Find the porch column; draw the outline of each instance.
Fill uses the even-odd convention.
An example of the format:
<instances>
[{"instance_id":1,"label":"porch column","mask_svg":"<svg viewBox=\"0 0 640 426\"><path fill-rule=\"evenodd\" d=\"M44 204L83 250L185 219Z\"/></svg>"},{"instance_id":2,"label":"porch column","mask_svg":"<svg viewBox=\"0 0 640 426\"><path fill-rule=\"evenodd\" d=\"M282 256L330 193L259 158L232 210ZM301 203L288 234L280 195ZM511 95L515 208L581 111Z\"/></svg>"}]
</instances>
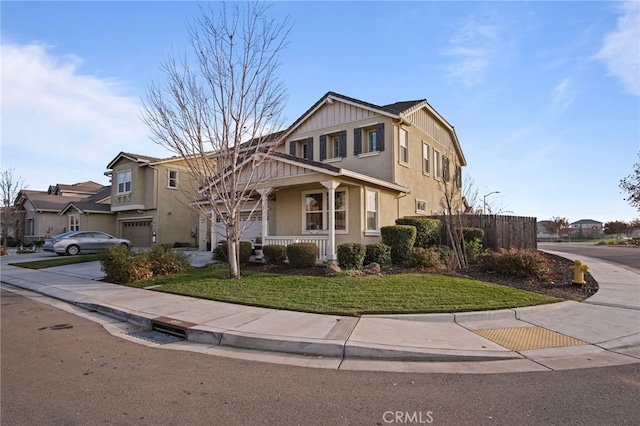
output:
<instances>
[{"instance_id":1,"label":"porch column","mask_svg":"<svg viewBox=\"0 0 640 426\"><path fill-rule=\"evenodd\" d=\"M273 188L261 188L256 190L260 194L261 206L261 236L262 246L266 245L266 237L268 237L268 195ZM263 252L261 249L258 254L256 250L256 259L261 260L263 257Z\"/></svg>"},{"instance_id":2,"label":"porch column","mask_svg":"<svg viewBox=\"0 0 640 426\"><path fill-rule=\"evenodd\" d=\"M320 182L328 191L328 234L327 257L327 261L330 263L337 263L336 247L335 240L335 189L339 186L339 182L332 180Z\"/></svg>"}]
</instances>

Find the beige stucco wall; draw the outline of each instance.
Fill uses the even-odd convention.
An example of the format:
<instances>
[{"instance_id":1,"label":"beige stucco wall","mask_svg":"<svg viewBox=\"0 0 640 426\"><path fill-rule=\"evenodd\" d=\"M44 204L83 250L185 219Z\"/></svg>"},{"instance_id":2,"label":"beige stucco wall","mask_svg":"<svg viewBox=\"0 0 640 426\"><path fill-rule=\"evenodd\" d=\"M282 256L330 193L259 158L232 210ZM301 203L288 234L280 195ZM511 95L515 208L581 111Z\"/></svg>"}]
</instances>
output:
<instances>
[{"instance_id":1,"label":"beige stucco wall","mask_svg":"<svg viewBox=\"0 0 640 426\"><path fill-rule=\"evenodd\" d=\"M197 209L189 205L192 200L182 190L168 187L168 169L177 170L179 187L190 188L190 182L189 175L181 161L163 163L150 166L142 166L126 159L122 159L114 165L112 179L112 206L117 212L117 222L116 231L120 236L123 232L122 222L136 220L152 220L152 230L156 235L156 244L162 244L187 243L191 245L198 245L199 222ZM132 186L130 195L123 197L117 195L117 173L126 170L132 170Z\"/></svg>"}]
</instances>

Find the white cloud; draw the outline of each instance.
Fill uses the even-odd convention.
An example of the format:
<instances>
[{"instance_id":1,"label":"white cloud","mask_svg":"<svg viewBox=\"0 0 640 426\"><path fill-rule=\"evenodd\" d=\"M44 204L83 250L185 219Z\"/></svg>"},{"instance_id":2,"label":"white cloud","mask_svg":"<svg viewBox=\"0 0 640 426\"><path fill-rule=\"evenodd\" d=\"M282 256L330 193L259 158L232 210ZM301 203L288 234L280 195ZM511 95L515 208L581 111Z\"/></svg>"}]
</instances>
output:
<instances>
[{"instance_id":1,"label":"white cloud","mask_svg":"<svg viewBox=\"0 0 640 426\"><path fill-rule=\"evenodd\" d=\"M575 92L573 89L570 78L566 78L558 84L552 91L552 99L554 107L561 112L565 110L573 101L575 97Z\"/></svg>"},{"instance_id":2,"label":"white cloud","mask_svg":"<svg viewBox=\"0 0 640 426\"><path fill-rule=\"evenodd\" d=\"M595 57L603 61L609 74L618 77L621 81L627 93L640 97L640 2L634 1L628 1L623 3L620 9L622 14L617 21L617 26L615 30L605 36L602 47Z\"/></svg>"},{"instance_id":3,"label":"white cloud","mask_svg":"<svg viewBox=\"0 0 640 426\"><path fill-rule=\"evenodd\" d=\"M100 179L108 163L121 151L130 151L151 155L162 155L159 147L149 141L147 128L139 119L140 105L138 99L121 95L122 89L116 81L89 75L82 72L83 59L73 55L55 56L51 47L39 44L21 45L5 44L1 46L2 68L2 135L3 167L11 167L30 176L29 182L32 189L45 189L50 184L75 182L60 180L62 176L80 181Z\"/></svg>"},{"instance_id":4,"label":"white cloud","mask_svg":"<svg viewBox=\"0 0 640 426\"><path fill-rule=\"evenodd\" d=\"M460 25L449 41L449 48L442 51L443 55L453 57L453 62L448 68L448 77L460 81L468 87L473 86L482 76L484 71L489 67L496 56L499 49L498 27L493 23L491 18L479 18L473 15L466 18Z\"/></svg>"}]
</instances>

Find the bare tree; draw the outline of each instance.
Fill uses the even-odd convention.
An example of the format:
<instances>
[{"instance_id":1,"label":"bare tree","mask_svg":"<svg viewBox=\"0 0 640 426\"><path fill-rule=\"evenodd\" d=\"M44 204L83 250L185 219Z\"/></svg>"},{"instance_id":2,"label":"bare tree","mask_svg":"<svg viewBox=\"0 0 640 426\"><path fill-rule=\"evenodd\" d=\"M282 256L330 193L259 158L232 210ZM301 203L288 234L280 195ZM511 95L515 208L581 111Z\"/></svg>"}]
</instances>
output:
<instances>
[{"instance_id":1,"label":"bare tree","mask_svg":"<svg viewBox=\"0 0 640 426\"><path fill-rule=\"evenodd\" d=\"M462 214L465 210L462 198L462 183L461 168L456 161L453 163L454 177L451 177L450 166L450 160L445 157L443 163L442 178L440 181L440 190L443 195L441 199L441 204L444 209L444 227L455 255L456 266L460 268L467 268L468 262L463 230L464 228Z\"/></svg>"},{"instance_id":2,"label":"bare tree","mask_svg":"<svg viewBox=\"0 0 640 426\"><path fill-rule=\"evenodd\" d=\"M14 169L7 169L0 171L0 190L2 198L1 226L2 244L6 246L6 241L8 236L16 235L18 231L17 227L21 213L14 204L19 192L27 187L26 186L23 178L14 176Z\"/></svg>"},{"instance_id":3,"label":"bare tree","mask_svg":"<svg viewBox=\"0 0 640 426\"><path fill-rule=\"evenodd\" d=\"M621 180L619 186L629 195L626 199L631 205L635 207L640 211L640 161L634 164L634 169L633 173ZM640 156L640 152L638 155Z\"/></svg>"},{"instance_id":4,"label":"bare tree","mask_svg":"<svg viewBox=\"0 0 640 426\"><path fill-rule=\"evenodd\" d=\"M287 18L278 22L267 17L268 6L260 2L224 4L201 9L201 15L188 30L193 66L187 54L180 62L173 55L160 67L168 80L165 87L151 85L144 103L143 120L150 128L153 140L184 159L190 174L200 188L198 205L213 211L226 227L230 278L240 278L239 243L242 233L240 226L240 213L250 207L252 215L257 206L250 203L257 184L267 177L258 175L270 151L275 149L276 131L283 128L282 110L286 101L286 92L276 73L279 63L279 54L285 46L290 29Z\"/></svg>"}]
</instances>

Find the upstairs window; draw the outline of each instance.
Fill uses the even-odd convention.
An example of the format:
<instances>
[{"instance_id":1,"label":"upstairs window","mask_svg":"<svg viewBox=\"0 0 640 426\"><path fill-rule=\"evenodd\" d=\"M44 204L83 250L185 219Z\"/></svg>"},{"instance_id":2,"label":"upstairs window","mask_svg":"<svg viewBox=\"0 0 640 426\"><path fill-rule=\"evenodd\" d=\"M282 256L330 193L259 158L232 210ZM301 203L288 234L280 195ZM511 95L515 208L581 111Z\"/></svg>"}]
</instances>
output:
<instances>
[{"instance_id":1,"label":"upstairs window","mask_svg":"<svg viewBox=\"0 0 640 426\"><path fill-rule=\"evenodd\" d=\"M434 161L433 168L434 177L439 178L442 176L441 155L438 151L434 150L433 153L433 157Z\"/></svg>"},{"instance_id":2,"label":"upstairs window","mask_svg":"<svg viewBox=\"0 0 640 426\"><path fill-rule=\"evenodd\" d=\"M368 131L367 132L367 152L373 152L377 151L377 137L376 130L370 130Z\"/></svg>"},{"instance_id":3,"label":"upstairs window","mask_svg":"<svg viewBox=\"0 0 640 426\"><path fill-rule=\"evenodd\" d=\"M131 192L131 185L132 173L130 169L125 171L119 172L117 174L117 185L118 183L117 192L118 194L122 194Z\"/></svg>"},{"instance_id":4,"label":"upstairs window","mask_svg":"<svg viewBox=\"0 0 640 426\"><path fill-rule=\"evenodd\" d=\"M296 157L306 159L312 161L313 159L313 136L308 138L289 142L289 154Z\"/></svg>"},{"instance_id":5,"label":"upstairs window","mask_svg":"<svg viewBox=\"0 0 640 426\"><path fill-rule=\"evenodd\" d=\"M354 155L359 155L364 154L381 152L385 150L384 131L384 123L377 123L377 124L354 129Z\"/></svg>"},{"instance_id":6,"label":"upstairs window","mask_svg":"<svg viewBox=\"0 0 640 426\"><path fill-rule=\"evenodd\" d=\"M168 170L168 188L174 188L174 189L178 188L178 171L176 170Z\"/></svg>"},{"instance_id":7,"label":"upstairs window","mask_svg":"<svg viewBox=\"0 0 640 426\"><path fill-rule=\"evenodd\" d=\"M431 150L430 146L426 143L423 143L423 173L428 174L432 173L431 172L431 158L430 154Z\"/></svg>"},{"instance_id":8,"label":"upstairs window","mask_svg":"<svg viewBox=\"0 0 640 426\"><path fill-rule=\"evenodd\" d=\"M338 159L346 157L346 131L343 130L323 135L320 136L320 161L334 159Z\"/></svg>"},{"instance_id":9,"label":"upstairs window","mask_svg":"<svg viewBox=\"0 0 640 426\"><path fill-rule=\"evenodd\" d=\"M399 159L401 163L409 164L409 150L408 146L409 142L408 133L406 129L400 129L400 135L399 133L400 138L399 145Z\"/></svg>"}]
</instances>

